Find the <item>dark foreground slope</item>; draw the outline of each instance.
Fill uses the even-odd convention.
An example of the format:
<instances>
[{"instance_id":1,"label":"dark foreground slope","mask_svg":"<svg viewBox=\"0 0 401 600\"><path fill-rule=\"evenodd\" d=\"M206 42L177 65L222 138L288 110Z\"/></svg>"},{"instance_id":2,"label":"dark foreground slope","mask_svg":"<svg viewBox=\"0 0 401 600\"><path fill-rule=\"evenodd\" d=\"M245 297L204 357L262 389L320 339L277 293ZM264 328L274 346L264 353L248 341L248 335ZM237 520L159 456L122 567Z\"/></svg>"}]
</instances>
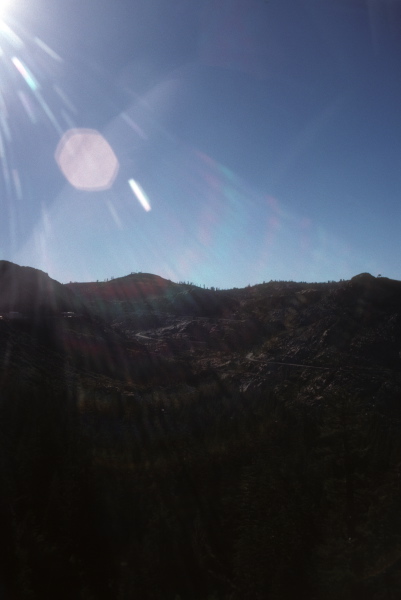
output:
<instances>
[{"instance_id":1,"label":"dark foreground slope","mask_svg":"<svg viewBox=\"0 0 401 600\"><path fill-rule=\"evenodd\" d=\"M193 287L136 298L126 296L116 308L116 298L101 298L103 318L56 320L52 338L8 321L0 325L1 366L0 429L1 456L0 571L4 598L19 598L203 600L382 599L397 598L401 591L401 473L400 282L363 275L346 282L323 284L276 282L222 293ZM74 339L95 341L97 356L81 349L81 359L62 341L66 327Z\"/></svg>"}]
</instances>

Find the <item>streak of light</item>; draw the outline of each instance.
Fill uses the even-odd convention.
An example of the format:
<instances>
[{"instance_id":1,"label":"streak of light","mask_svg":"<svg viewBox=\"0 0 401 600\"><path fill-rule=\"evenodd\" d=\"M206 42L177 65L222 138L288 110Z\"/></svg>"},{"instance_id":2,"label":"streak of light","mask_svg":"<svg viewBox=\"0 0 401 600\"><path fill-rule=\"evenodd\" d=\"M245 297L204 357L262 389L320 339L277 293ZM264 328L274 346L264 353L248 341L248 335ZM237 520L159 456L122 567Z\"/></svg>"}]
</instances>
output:
<instances>
[{"instance_id":1,"label":"streak of light","mask_svg":"<svg viewBox=\"0 0 401 600\"><path fill-rule=\"evenodd\" d=\"M142 206L147 213L151 210L151 206L148 199L146 195L142 189L139 185L134 179L130 179L129 182L128 182L133 192Z\"/></svg>"},{"instance_id":2,"label":"streak of light","mask_svg":"<svg viewBox=\"0 0 401 600\"><path fill-rule=\"evenodd\" d=\"M22 188L20 179L19 174L17 169L12 169L12 174L14 185L16 192L17 199L20 200L22 199Z\"/></svg>"},{"instance_id":3,"label":"streak of light","mask_svg":"<svg viewBox=\"0 0 401 600\"><path fill-rule=\"evenodd\" d=\"M9 126L6 118L1 115L0 118L0 126L8 142L11 142L11 134Z\"/></svg>"},{"instance_id":4,"label":"streak of light","mask_svg":"<svg viewBox=\"0 0 401 600\"><path fill-rule=\"evenodd\" d=\"M24 45L23 41L18 37L15 33L4 21L0 21L0 33L5 37L8 42L16 48L22 48Z\"/></svg>"},{"instance_id":5,"label":"streak of light","mask_svg":"<svg viewBox=\"0 0 401 600\"><path fill-rule=\"evenodd\" d=\"M27 84L34 93L41 87L35 78L30 72L26 66L20 61L20 59L14 56L11 60L14 65L24 79Z\"/></svg>"},{"instance_id":6,"label":"streak of light","mask_svg":"<svg viewBox=\"0 0 401 600\"><path fill-rule=\"evenodd\" d=\"M3 176L6 188L7 193L8 195L11 191L10 178L8 162L7 157L6 148L2 134L0 133L0 154Z\"/></svg>"},{"instance_id":7,"label":"streak of light","mask_svg":"<svg viewBox=\"0 0 401 600\"><path fill-rule=\"evenodd\" d=\"M146 140L148 137L143 131L126 113L122 113L121 116L124 121L141 137Z\"/></svg>"},{"instance_id":8,"label":"streak of light","mask_svg":"<svg viewBox=\"0 0 401 600\"><path fill-rule=\"evenodd\" d=\"M63 118L68 127L68 129L75 129L76 127L76 123L74 123L68 112L63 109L60 110L62 111L60 111Z\"/></svg>"},{"instance_id":9,"label":"streak of light","mask_svg":"<svg viewBox=\"0 0 401 600\"><path fill-rule=\"evenodd\" d=\"M8 123L8 113L7 106L4 99L4 98L0 91L0 127L4 134L6 138L10 143L11 139L11 134L10 129Z\"/></svg>"},{"instance_id":10,"label":"streak of light","mask_svg":"<svg viewBox=\"0 0 401 600\"><path fill-rule=\"evenodd\" d=\"M7 115L7 108L5 100L3 96L0 91L0 112L1 112L6 115Z\"/></svg>"},{"instance_id":11,"label":"streak of light","mask_svg":"<svg viewBox=\"0 0 401 600\"><path fill-rule=\"evenodd\" d=\"M37 121L34 110L29 97L22 91L18 91L18 95L22 105L31 122L32 122L34 125Z\"/></svg>"},{"instance_id":12,"label":"streak of light","mask_svg":"<svg viewBox=\"0 0 401 600\"><path fill-rule=\"evenodd\" d=\"M4 160L5 156L5 150L4 145L3 138L0 132L0 160Z\"/></svg>"},{"instance_id":13,"label":"streak of light","mask_svg":"<svg viewBox=\"0 0 401 600\"><path fill-rule=\"evenodd\" d=\"M107 204L107 206L114 221L119 229L123 230L123 225L121 220L112 202L108 201Z\"/></svg>"},{"instance_id":14,"label":"streak of light","mask_svg":"<svg viewBox=\"0 0 401 600\"><path fill-rule=\"evenodd\" d=\"M38 91L36 91L35 96L47 117L54 127L59 135L62 136L64 131L58 122L52 111L42 96Z\"/></svg>"},{"instance_id":15,"label":"streak of light","mask_svg":"<svg viewBox=\"0 0 401 600\"><path fill-rule=\"evenodd\" d=\"M54 84L53 87L54 90L68 109L72 112L76 114L77 113L77 109L76 108L63 90L56 84Z\"/></svg>"},{"instance_id":16,"label":"streak of light","mask_svg":"<svg viewBox=\"0 0 401 600\"><path fill-rule=\"evenodd\" d=\"M37 45L52 58L57 61L59 62L63 62L62 58L51 48L44 42L39 38L35 37L34 40Z\"/></svg>"},{"instance_id":17,"label":"streak of light","mask_svg":"<svg viewBox=\"0 0 401 600\"><path fill-rule=\"evenodd\" d=\"M50 215L45 205L43 203L41 207L42 217L42 221L43 225L44 233L47 239L49 239L53 236L53 232Z\"/></svg>"}]
</instances>

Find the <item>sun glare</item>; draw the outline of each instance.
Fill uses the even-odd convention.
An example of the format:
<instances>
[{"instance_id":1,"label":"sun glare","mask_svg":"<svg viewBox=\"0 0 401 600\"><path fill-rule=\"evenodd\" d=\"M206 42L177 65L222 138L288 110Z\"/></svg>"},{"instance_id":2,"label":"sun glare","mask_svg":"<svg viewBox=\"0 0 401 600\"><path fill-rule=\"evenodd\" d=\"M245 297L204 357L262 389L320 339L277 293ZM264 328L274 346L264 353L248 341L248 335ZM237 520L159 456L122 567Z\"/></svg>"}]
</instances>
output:
<instances>
[{"instance_id":1,"label":"sun glare","mask_svg":"<svg viewBox=\"0 0 401 600\"><path fill-rule=\"evenodd\" d=\"M0 18L3 18L14 3L13 0L0 0Z\"/></svg>"}]
</instances>

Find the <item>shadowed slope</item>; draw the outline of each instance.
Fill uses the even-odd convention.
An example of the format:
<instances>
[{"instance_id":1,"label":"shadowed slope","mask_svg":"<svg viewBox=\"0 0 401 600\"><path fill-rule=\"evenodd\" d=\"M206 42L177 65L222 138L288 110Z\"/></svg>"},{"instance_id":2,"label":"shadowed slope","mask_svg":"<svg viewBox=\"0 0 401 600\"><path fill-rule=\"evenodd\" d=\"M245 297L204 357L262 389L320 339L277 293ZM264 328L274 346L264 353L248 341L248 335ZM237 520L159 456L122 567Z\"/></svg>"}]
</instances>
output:
<instances>
[{"instance_id":1,"label":"shadowed slope","mask_svg":"<svg viewBox=\"0 0 401 600\"><path fill-rule=\"evenodd\" d=\"M23 267L7 261L0 261L0 312L17 311L29 317L59 313L63 311L74 311L82 309L82 302L69 290L57 281L52 279L45 272L29 267Z\"/></svg>"}]
</instances>

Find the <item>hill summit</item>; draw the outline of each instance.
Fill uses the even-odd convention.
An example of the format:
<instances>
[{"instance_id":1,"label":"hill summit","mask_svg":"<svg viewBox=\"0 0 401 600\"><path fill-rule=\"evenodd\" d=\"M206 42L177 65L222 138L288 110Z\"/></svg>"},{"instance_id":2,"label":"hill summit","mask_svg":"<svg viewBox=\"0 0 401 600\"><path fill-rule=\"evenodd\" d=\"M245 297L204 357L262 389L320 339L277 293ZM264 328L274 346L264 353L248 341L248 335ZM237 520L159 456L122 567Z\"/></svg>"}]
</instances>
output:
<instances>
[{"instance_id":1,"label":"hill summit","mask_svg":"<svg viewBox=\"0 0 401 600\"><path fill-rule=\"evenodd\" d=\"M169 280L163 278L159 276L148 273L132 273L132 274L102 282L93 282L79 283L77 282L66 284L66 287L74 292L81 297L89 300L100 299L108 301L140 299L151 296L160 296L178 285Z\"/></svg>"},{"instance_id":2,"label":"hill summit","mask_svg":"<svg viewBox=\"0 0 401 600\"><path fill-rule=\"evenodd\" d=\"M49 277L47 273L31 267L22 266L3 260L0 263L0 313L16 311L28 316L49 315L66 311L73 311L80 308L81 304L75 294L59 282Z\"/></svg>"}]
</instances>

